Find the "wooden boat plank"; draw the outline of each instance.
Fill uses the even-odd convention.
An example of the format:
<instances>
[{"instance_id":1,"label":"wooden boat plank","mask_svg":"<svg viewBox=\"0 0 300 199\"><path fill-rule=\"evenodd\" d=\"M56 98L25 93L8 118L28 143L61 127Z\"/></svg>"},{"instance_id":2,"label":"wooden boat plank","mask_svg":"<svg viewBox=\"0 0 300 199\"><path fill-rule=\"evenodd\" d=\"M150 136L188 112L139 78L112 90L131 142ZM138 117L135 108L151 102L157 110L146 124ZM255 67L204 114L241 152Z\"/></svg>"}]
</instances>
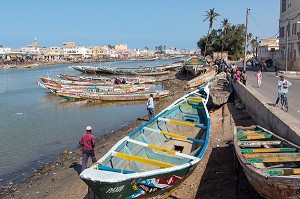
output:
<instances>
[{"instance_id":1,"label":"wooden boat plank","mask_svg":"<svg viewBox=\"0 0 300 199\"><path fill-rule=\"evenodd\" d=\"M241 149L241 153L259 153L274 152L291 152L296 151L296 148L263 148L259 149Z\"/></svg>"},{"instance_id":2,"label":"wooden boat plank","mask_svg":"<svg viewBox=\"0 0 300 199\"><path fill-rule=\"evenodd\" d=\"M255 135L243 135L237 136L238 140L249 140L264 139L268 139L272 138L272 135L268 134L259 134Z\"/></svg>"},{"instance_id":3,"label":"wooden boat plank","mask_svg":"<svg viewBox=\"0 0 300 199\"><path fill-rule=\"evenodd\" d=\"M180 120L165 118L163 118L159 117L158 120L161 121L172 123L182 125L193 127L201 128L202 129L206 129L207 127L208 126L203 126L203 124L193 122L189 122Z\"/></svg>"},{"instance_id":4,"label":"wooden boat plank","mask_svg":"<svg viewBox=\"0 0 300 199\"><path fill-rule=\"evenodd\" d=\"M205 107L202 106L195 105L183 104L179 104L180 107L190 108L191 109L195 108L200 109Z\"/></svg>"},{"instance_id":5,"label":"wooden boat plank","mask_svg":"<svg viewBox=\"0 0 300 199\"><path fill-rule=\"evenodd\" d=\"M111 155L114 157L116 157L126 159L131 161L135 161L156 166L163 168L167 168L175 166L174 164L167 163L160 161L147 158L136 156L114 151Z\"/></svg>"},{"instance_id":6,"label":"wooden boat plank","mask_svg":"<svg viewBox=\"0 0 300 199\"><path fill-rule=\"evenodd\" d=\"M178 139L188 140L193 142L204 143L204 141L202 140L197 139L184 136L168 132L161 131L159 130L153 129L146 127L145 127L142 129L156 133L161 133L159 134L167 135L171 137L180 138Z\"/></svg>"},{"instance_id":7,"label":"wooden boat plank","mask_svg":"<svg viewBox=\"0 0 300 199\"><path fill-rule=\"evenodd\" d=\"M271 176L283 176L296 175L300 175L300 168L281 168L283 169L278 169L266 170L263 172Z\"/></svg>"},{"instance_id":8,"label":"wooden boat plank","mask_svg":"<svg viewBox=\"0 0 300 199\"><path fill-rule=\"evenodd\" d=\"M272 157L300 157L300 153L249 153L247 154L243 154L245 158L257 158Z\"/></svg>"},{"instance_id":9,"label":"wooden boat plank","mask_svg":"<svg viewBox=\"0 0 300 199\"><path fill-rule=\"evenodd\" d=\"M238 146L243 147L260 147L262 145L280 145L281 143L281 141L239 141L237 142Z\"/></svg>"},{"instance_id":10,"label":"wooden boat plank","mask_svg":"<svg viewBox=\"0 0 300 199\"><path fill-rule=\"evenodd\" d=\"M266 157L264 158L250 158L249 157L248 162L253 163L265 162L266 164L267 162L271 163L288 162L298 162L300 161L300 157Z\"/></svg>"},{"instance_id":11,"label":"wooden boat plank","mask_svg":"<svg viewBox=\"0 0 300 199\"><path fill-rule=\"evenodd\" d=\"M195 159L197 157L189 155L177 152L177 151L172 150L157 146L145 143L130 139L127 140L127 141L135 144L150 148L156 150L168 153L169 154L185 158L191 159Z\"/></svg>"}]
</instances>

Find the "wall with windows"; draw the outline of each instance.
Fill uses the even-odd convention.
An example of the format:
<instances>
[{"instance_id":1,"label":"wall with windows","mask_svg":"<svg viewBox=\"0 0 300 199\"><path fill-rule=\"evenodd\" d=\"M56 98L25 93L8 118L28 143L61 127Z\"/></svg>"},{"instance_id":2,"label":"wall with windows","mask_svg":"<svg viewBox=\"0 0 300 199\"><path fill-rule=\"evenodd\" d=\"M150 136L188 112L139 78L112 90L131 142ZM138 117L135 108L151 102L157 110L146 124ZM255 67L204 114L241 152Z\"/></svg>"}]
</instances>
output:
<instances>
[{"instance_id":1,"label":"wall with windows","mask_svg":"<svg viewBox=\"0 0 300 199\"><path fill-rule=\"evenodd\" d=\"M279 63L284 69L287 62L287 70L300 70L300 0L280 0L280 9L279 32L279 54L280 52L279 59Z\"/></svg>"}]
</instances>

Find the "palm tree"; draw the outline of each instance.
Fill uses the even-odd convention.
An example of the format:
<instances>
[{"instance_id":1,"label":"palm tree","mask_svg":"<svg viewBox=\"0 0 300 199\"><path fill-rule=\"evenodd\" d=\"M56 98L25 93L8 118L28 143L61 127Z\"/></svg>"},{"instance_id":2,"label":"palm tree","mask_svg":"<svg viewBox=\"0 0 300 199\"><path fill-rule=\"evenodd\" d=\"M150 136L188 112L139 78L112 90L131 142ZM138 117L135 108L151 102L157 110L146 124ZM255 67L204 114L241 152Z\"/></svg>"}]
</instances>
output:
<instances>
[{"instance_id":1,"label":"palm tree","mask_svg":"<svg viewBox=\"0 0 300 199\"><path fill-rule=\"evenodd\" d=\"M223 29L224 34L226 34L228 29L230 28L230 23L229 23L227 18L224 18L222 22L221 20L221 29Z\"/></svg>"},{"instance_id":2,"label":"palm tree","mask_svg":"<svg viewBox=\"0 0 300 199\"><path fill-rule=\"evenodd\" d=\"M207 46L208 40L208 36L211 29L214 21L217 21L216 17L221 15L217 13L216 13L214 9L215 9L214 7L212 10L211 8L208 12L207 10L206 13L205 17L206 17L203 21L209 20L209 27L207 36L207 40L205 45L205 49L204 56L206 53Z\"/></svg>"},{"instance_id":3,"label":"palm tree","mask_svg":"<svg viewBox=\"0 0 300 199\"><path fill-rule=\"evenodd\" d=\"M230 23L229 23L227 18L224 18L222 22L221 20L221 27L219 28L223 29L223 35L222 33L221 38L222 42L221 40L222 46L221 58L222 60L223 50L223 36L226 35L227 31L230 27Z\"/></svg>"}]
</instances>

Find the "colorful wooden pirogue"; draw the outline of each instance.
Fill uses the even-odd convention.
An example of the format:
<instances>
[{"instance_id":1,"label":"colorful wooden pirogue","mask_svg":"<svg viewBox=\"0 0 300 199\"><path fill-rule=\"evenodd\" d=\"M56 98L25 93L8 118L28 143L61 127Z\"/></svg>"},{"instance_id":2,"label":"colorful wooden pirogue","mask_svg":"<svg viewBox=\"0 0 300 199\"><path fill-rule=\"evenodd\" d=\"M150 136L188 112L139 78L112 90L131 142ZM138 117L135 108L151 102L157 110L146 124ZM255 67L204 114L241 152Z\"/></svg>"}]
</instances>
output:
<instances>
[{"instance_id":1,"label":"colorful wooden pirogue","mask_svg":"<svg viewBox=\"0 0 300 199\"><path fill-rule=\"evenodd\" d=\"M112 68L114 67L100 66L72 66L68 67L84 73L99 74L104 74L125 75L139 75L150 76L161 75L165 75L169 73L169 70L174 70L174 69L182 66L182 63L173 63L173 64L154 66L149 66L129 67L118 67Z\"/></svg>"},{"instance_id":2,"label":"colorful wooden pirogue","mask_svg":"<svg viewBox=\"0 0 300 199\"><path fill-rule=\"evenodd\" d=\"M197 87L211 80L215 77L216 72L214 68L209 66L205 66L207 67L203 67L202 73L199 73L198 76L195 77L189 81L188 82L188 86L191 87Z\"/></svg>"},{"instance_id":3,"label":"colorful wooden pirogue","mask_svg":"<svg viewBox=\"0 0 300 199\"><path fill-rule=\"evenodd\" d=\"M210 89L210 99L212 103L216 106L219 106L223 104L227 103L227 102L232 91L233 90L228 80L227 81L227 76L225 72L222 72L217 75L211 80L209 85Z\"/></svg>"},{"instance_id":4,"label":"colorful wooden pirogue","mask_svg":"<svg viewBox=\"0 0 300 199\"><path fill-rule=\"evenodd\" d=\"M236 155L247 178L251 185L263 196L267 198L286 198L290 199L295 198L300 198L300 148L294 144L259 126L253 126L249 127L234 127L234 142Z\"/></svg>"},{"instance_id":5,"label":"colorful wooden pirogue","mask_svg":"<svg viewBox=\"0 0 300 199\"><path fill-rule=\"evenodd\" d=\"M118 142L95 164L81 173L80 177L99 198L108 198L112 199L117 198L145 198L157 196L161 196L180 185L194 170L197 165L201 160L205 152L209 142L210 130L210 118L206 107L206 103L208 98L208 87L206 86L187 95L179 99L167 108L161 112L153 119L142 125Z\"/></svg>"}]
</instances>

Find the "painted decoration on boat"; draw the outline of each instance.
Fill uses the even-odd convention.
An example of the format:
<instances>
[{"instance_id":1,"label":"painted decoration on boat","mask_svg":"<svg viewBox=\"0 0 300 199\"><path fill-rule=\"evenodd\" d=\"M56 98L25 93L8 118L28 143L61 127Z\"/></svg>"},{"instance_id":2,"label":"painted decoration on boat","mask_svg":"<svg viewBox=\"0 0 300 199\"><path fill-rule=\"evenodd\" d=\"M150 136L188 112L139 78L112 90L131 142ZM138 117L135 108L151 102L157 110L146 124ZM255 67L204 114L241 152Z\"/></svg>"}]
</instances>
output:
<instances>
[{"instance_id":1,"label":"painted decoration on boat","mask_svg":"<svg viewBox=\"0 0 300 199\"><path fill-rule=\"evenodd\" d=\"M165 179L162 177L153 178L139 181L133 181L132 184L132 188L137 191L136 192L130 196L126 197L126 199L130 199L135 198L161 190L169 188L173 186L174 186L175 183L181 180L184 176L181 177L176 175L172 175Z\"/></svg>"}]
</instances>

